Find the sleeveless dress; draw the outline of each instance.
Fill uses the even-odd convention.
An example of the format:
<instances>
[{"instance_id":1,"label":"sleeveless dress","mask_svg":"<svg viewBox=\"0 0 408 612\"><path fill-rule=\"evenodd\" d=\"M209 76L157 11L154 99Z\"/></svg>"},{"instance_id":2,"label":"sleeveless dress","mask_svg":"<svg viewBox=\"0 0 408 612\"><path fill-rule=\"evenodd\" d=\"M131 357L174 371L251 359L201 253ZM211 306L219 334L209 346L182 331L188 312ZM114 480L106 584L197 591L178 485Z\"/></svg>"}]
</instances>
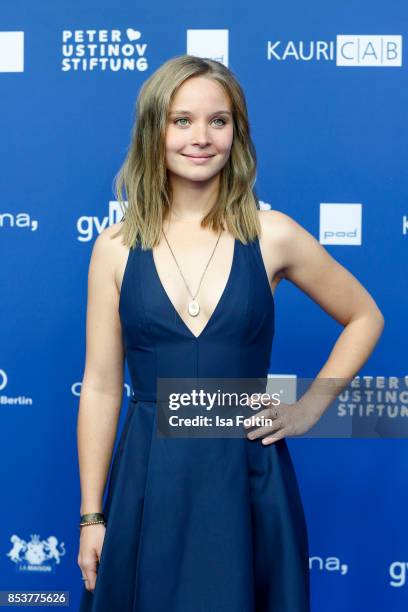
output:
<instances>
[{"instance_id":1,"label":"sleeveless dress","mask_svg":"<svg viewBox=\"0 0 408 612\"><path fill-rule=\"evenodd\" d=\"M107 522L94 593L82 588L79 612L310 612L309 557L307 526L297 480L285 438L264 447L259 439L237 438L165 438L157 436L156 381L157 377L267 378L274 332L274 301L263 260L258 238L244 245L236 238L232 265L227 283L212 316L198 338L193 334L173 306L159 278L151 249L143 250L139 245L129 250L119 301L123 339L133 392L112 465L104 508Z\"/></svg>"}]
</instances>

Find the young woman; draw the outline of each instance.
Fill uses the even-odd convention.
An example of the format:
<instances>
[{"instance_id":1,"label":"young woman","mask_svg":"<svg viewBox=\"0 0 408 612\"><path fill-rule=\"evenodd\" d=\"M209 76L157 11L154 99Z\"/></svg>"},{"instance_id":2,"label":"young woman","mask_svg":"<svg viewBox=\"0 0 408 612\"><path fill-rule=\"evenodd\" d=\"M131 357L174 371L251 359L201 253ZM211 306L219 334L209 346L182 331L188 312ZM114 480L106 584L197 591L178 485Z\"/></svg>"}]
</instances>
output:
<instances>
[{"instance_id":1,"label":"young woman","mask_svg":"<svg viewBox=\"0 0 408 612\"><path fill-rule=\"evenodd\" d=\"M86 359L78 419L78 444L81 485L81 525L78 561L84 582L80 612L305 612L310 611L307 531L300 493L285 437L306 432L317 422L324 408L320 401L282 405L269 411L274 425L254 429L240 437L174 438L157 437L157 378L267 378L274 327L274 291L282 278L295 284L345 327L318 376L322 379L349 379L355 375L369 357L383 329L383 317L371 296L347 270L334 260L314 237L283 212L260 211L253 187L256 174L256 155L250 135L245 97L233 73L217 61L184 55L168 60L145 82L138 97L137 118L128 155L116 181L117 200L123 202L124 187L128 202L122 221L104 230L95 242L89 268ZM104 508L103 497L114 446L123 394L125 354L130 371L133 393L113 464Z\"/></svg>"}]
</instances>

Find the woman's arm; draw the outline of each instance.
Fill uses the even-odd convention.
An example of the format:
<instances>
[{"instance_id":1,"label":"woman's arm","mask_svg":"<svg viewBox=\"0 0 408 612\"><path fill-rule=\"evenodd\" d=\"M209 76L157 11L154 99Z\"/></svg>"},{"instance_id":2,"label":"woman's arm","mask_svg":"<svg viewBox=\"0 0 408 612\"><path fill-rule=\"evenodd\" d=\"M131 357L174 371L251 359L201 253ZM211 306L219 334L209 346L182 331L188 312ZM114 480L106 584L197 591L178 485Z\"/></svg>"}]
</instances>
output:
<instances>
[{"instance_id":1,"label":"woman's arm","mask_svg":"<svg viewBox=\"0 0 408 612\"><path fill-rule=\"evenodd\" d=\"M319 417L323 411L359 371L374 350L384 327L384 318L374 299L358 280L351 273L332 257L314 237L286 214L283 222L285 229L282 234L286 263L283 275L307 294L331 316L344 327L332 349L326 362L318 373L315 382L303 397L304 402L309 399L308 404Z\"/></svg>"},{"instance_id":2,"label":"woman's arm","mask_svg":"<svg viewBox=\"0 0 408 612\"><path fill-rule=\"evenodd\" d=\"M289 216L278 211L270 211L263 215L264 223L263 228L272 244L277 245L280 259L279 276L292 282L315 301L327 313L344 327L332 349L326 362L309 388L297 404L300 410L286 412L276 422L274 428L260 428L252 438L277 430L273 437L265 438L264 443L275 441L287 435L295 435L306 432L320 417L324 411L362 367L369 357L378 341L384 326L384 317L371 295L353 275L330 255L311 234Z\"/></svg>"},{"instance_id":3,"label":"woman's arm","mask_svg":"<svg viewBox=\"0 0 408 612\"><path fill-rule=\"evenodd\" d=\"M310 297L327 313L344 327L326 363L318 374L319 377L334 378L351 378L361 369L375 347L384 326L384 318L374 299L358 280L349 271L333 258L313 236L295 221L283 213L272 211L275 218L269 217L270 231L277 233L284 262L280 275L294 284Z\"/></svg>"},{"instance_id":4,"label":"woman's arm","mask_svg":"<svg viewBox=\"0 0 408 612\"><path fill-rule=\"evenodd\" d=\"M80 398L77 426L77 436L81 489L81 499L80 514L102 511L103 496L112 455L123 396L124 372L124 353L118 309L119 292L115 282L115 243L110 237L117 228L109 227L102 232L95 241L90 261L88 279L88 296L86 322L86 358Z\"/></svg>"}]
</instances>

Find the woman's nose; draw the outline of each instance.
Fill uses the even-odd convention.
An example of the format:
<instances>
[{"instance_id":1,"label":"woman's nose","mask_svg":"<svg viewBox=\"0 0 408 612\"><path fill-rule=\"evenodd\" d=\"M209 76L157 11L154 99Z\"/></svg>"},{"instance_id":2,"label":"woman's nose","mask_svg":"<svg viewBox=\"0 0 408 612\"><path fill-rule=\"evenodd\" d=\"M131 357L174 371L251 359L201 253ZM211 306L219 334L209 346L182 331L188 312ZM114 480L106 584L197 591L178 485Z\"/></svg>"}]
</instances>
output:
<instances>
[{"instance_id":1,"label":"woman's nose","mask_svg":"<svg viewBox=\"0 0 408 612\"><path fill-rule=\"evenodd\" d=\"M209 137L207 127L206 125L197 124L193 129L193 142L196 142L202 145L203 144L207 144Z\"/></svg>"}]
</instances>

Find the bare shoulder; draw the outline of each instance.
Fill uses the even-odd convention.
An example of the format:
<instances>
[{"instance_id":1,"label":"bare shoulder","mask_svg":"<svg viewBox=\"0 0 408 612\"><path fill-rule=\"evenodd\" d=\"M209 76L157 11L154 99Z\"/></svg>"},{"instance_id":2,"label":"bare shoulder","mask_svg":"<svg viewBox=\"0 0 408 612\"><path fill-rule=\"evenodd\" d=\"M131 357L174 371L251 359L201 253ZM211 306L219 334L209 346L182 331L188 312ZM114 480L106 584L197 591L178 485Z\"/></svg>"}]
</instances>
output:
<instances>
[{"instance_id":1,"label":"bare shoulder","mask_svg":"<svg viewBox=\"0 0 408 612\"><path fill-rule=\"evenodd\" d=\"M259 211L259 216L263 235L264 234L267 241L279 241L286 240L291 237L293 238L302 228L292 217L280 211L270 209L272 210L263 210Z\"/></svg>"},{"instance_id":2,"label":"bare shoulder","mask_svg":"<svg viewBox=\"0 0 408 612\"><path fill-rule=\"evenodd\" d=\"M259 241L266 268L271 272L271 277L279 282L280 279L286 278L285 271L288 261L288 255L294 243L298 240L301 233L306 231L292 218L279 210L258 210L261 229L261 236Z\"/></svg>"},{"instance_id":3,"label":"bare shoulder","mask_svg":"<svg viewBox=\"0 0 408 612\"><path fill-rule=\"evenodd\" d=\"M115 284L119 293L128 254L130 249L123 243L121 234L116 235L123 225L119 222L109 226L102 231L96 239L93 247L92 258L99 268L105 271L105 275L108 275Z\"/></svg>"},{"instance_id":4,"label":"bare shoulder","mask_svg":"<svg viewBox=\"0 0 408 612\"><path fill-rule=\"evenodd\" d=\"M355 276L337 261L330 254L313 235L288 215L277 211L264 211L260 215L263 238L267 245L266 249L275 260L275 265L279 270L279 276L288 280L294 284L319 305L326 312L342 325L346 324L361 313L371 312L376 319L381 320L382 315L372 297Z\"/></svg>"}]
</instances>

